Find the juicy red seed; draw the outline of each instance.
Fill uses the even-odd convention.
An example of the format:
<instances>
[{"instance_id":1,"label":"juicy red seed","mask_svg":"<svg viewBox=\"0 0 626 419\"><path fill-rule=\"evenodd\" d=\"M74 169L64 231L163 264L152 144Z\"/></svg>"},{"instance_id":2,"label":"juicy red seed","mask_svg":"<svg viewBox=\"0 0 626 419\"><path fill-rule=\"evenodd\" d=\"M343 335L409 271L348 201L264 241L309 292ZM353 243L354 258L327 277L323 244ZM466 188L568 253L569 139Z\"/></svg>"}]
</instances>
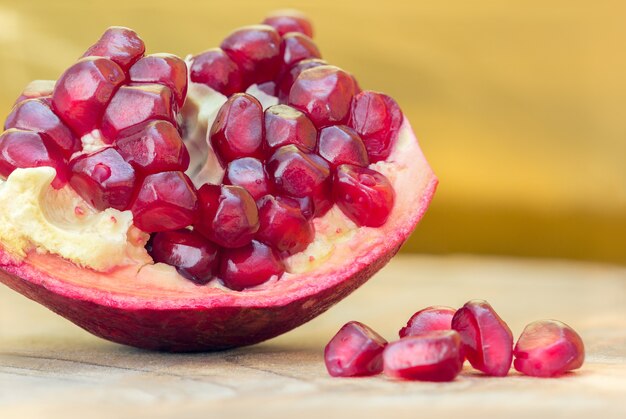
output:
<instances>
[{"instance_id":1,"label":"juicy red seed","mask_svg":"<svg viewBox=\"0 0 626 419\"><path fill-rule=\"evenodd\" d=\"M296 32L301 33L309 37L313 38L313 32L312 25L308 18L303 13L293 10L281 10L267 16L262 23L274 27L281 37L291 32Z\"/></svg>"},{"instance_id":2,"label":"juicy red seed","mask_svg":"<svg viewBox=\"0 0 626 419\"><path fill-rule=\"evenodd\" d=\"M277 90L276 83L273 81L269 81L260 84L257 86L259 90L268 95L272 96L276 96L276 88Z\"/></svg>"},{"instance_id":3,"label":"juicy red seed","mask_svg":"<svg viewBox=\"0 0 626 419\"><path fill-rule=\"evenodd\" d=\"M311 225L303 215L299 208L291 204L270 195L267 195L258 201L259 221L260 226L256 236L257 239L271 246L278 251L293 254L304 250L314 240L314 231Z\"/></svg>"},{"instance_id":4,"label":"juicy red seed","mask_svg":"<svg viewBox=\"0 0 626 419\"><path fill-rule=\"evenodd\" d=\"M312 152L315 148L317 139L317 131L315 127L308 117L302 112L296 109L286 105L275 105L265 109L265 141L268 148L272 149L291 144L297 145L302 149Z\"/></svg>"},{"instance_id":5,"label":"juicy red seed","mask_svg":"<svg viewBox=\"0 0 626 419\"><path fill-rule=\"evenodd\" d=\"M204 184L198 191L198 196L200 204L200 215L198 221L194 226L196 230L209 239L223 247L230 248L237 248L250 243L259 228L258 211L254 199L245 189L237 186Z\"/></svg>"},{"instance_id":6,"label":"juicy red seed","mask_svg":"<svg viewBox=\"0 0 626 419\"><path fill-rule=\"evenodd\" d=\"M198 203L195 189L190 179L183 172L171 171L148 175L144 178L130 207L134 217L135 226L146 232L156 232L181 229L194 223L198 214Z\"/></svg>"},{"instance_id":7,"label":"juicy red seed","mask_svg":"<svg viewBox=\"0 0 626 419\"><path fill-rule=\"evenodd\" d=\"M302 71L293 84L289 96L289 104L305 112L314 123L318 127L346 122L349 116L351 102L355 92L354 81L350 74L334 66L319 66Z\"/></svg>"},{"instance_id":8,"label":"juicy red seed","mask_svg":"<svg viewBox=\"0 0 626 419\"><path fill-rule=\"evenodd\" d=\"M253 25L240 28L231 33L228 37L223 40L221 47L229 56L232 60L236 62L243 71L246 84L259 83L274 79L278 72L280 65L280 46L281 38L277 31L269 25Z\"/></svg>"},{"instance_id":9,"label":"juicy red seed","mask_svg":"<svg viewBox=\"0 0 626 419\"><path fill-rule=\"evenodd\" d=\"M187 65L182 59L174 55L162 53L149 55L138 60L130 69L129 74L131 83L155 83L162 84L170 88L175 97L178 108L182 108L186 97L188 80L187 75Z\"/></svg>"},{"instance_id":10,"label":"juicy red seed","mask_svg":"<svg viewBox=\"0 0 626 419\"><path fill-rule=\"evenodd\" d=\"M80 60L65 71L56 83L52 96L52 106L56 113L78 136L82 136L97 128L105 110L119 86L125 81L125 75L120 67L112 61L106 58L87 57Z\"/></svg>"},{"instance_id":11,"label":"juicy red seed","mask_svg":"<svg viewBox=\"0 0 626 419\"><path fill-rule=\"evenodd\" d=\"M51 96L55 85L55 81L51 80L34 80L29 83L24 89L21 94L16 100L14 104L18 104L24 100Z\"/></svg>"},{"instance_id":12,"label":"juicy red seed","mask_svg":"<svg viewBox=\"0 0 626 419\"><path fill-rule=\"evenodd\" d=\"M132 198L135 182L135 173L131 165L125 161L121 155L113 148L105 148L90 154L80 156L72 160L69 167L72 173L70 183L73 188L81 197L95 208L101 210L108 208L113 208L124 211L128 206Z\"/></svg>"},{"instance_id":13,"label":"juicy red seed","mask_svg":"<svg viewBox=\"0 0 626 419\"><path fill-rule=\"evenodd\" d=\"M445 331L433 331L417 336L408 336L388 345L383 352L384 373L388 376L401 379L440 382L453 381L462 369L462 358L460 354L461 340L458 333L451 330Z\"/></svg>"},{"instance_id":14,"label":"juicy red seed","mask_svg":"<svg viewBox=\"0 0 626 419\"><path fill-rule=\"evenodd\" d=\"M62 152L67 159L75 152L80 150L81 144L77 137L71 131L58 117L52 110L49 104L45 101L41 99L29 99L21 102L15 106L7 118L4 127L5 129L16 128L44 133L51 139Z\"/></svg>"},{"instance_id":15,"label":"juicy red seed","mask_svg":"<svg viewBox=\"0 0 626 419\"><path fill-rule=\"evenodd\" d=\"M361 139L356 132L349 127L344 125L338 125L336 126L329 126L320 130L318 144L318 154L329 162L333 168L343 164L350 164L365 167L369 165L369 161L366 149Z\"/></svg>"},{"instance_id":16,"label":"juicy red seed","mask_svg":"<svg viewBox=\"0 0 626 419\"><path fill-rule=\"evenodd\" d=\"M276 252L270 247L262 243L253 240L252 242L242 247L231 249L223 249L220 267L220 278L228 288L239 291L263 284L275 276L280 277L284 272L284 266Z\"/></svg>"},{"instance_id":17,"label":"juicy red seed","mask_svg":"<svg viewBox=\"0 0 626 419\"><path fill-rule=\"evenodd\" d=\"M284 36L280 48L280 54L282 61L282 65L285 71L295 64L305 59L321 58L320 52L316 45L310 37L299 33L289 33Z\"/></svg>"},{"instance_id":18,"label":"juicy red seed","mask_svg":"<svg viewBox=\"0 0 626 419\"><path fill-rule=\"evenodd\" d=\"M120 66L125 71L145 53L145 46L142 40L133 30L123 27L110 27L104 33L99 40L84 53L82 57L95 56L109 58Z\"/></svg>"},{"instance_id":19,"label":"juicy red seed","mask_svg":"<svg viewBox=\"0 0 626 419\"><path fill-rule=\"evenodd\" d=\"M166 120L177 125L177 107L171 91L168 87L158 84L139 84L120 87L112 99L104 114L101 128L103 136L111 143L118 138L120 131L150 120Z\"/></svg>"},{"instance_id":20,"label":"juicy red seed","mask_svg":"<svg viewBox=\"0 0 626 419\"><path fill-rule=\"evenodd\" d=\"M62 154L56 147L51 139L45 134L15 129L9 129L0 135L0 175L6 178L17 168L30 168L46 166L53 167L56 171L56 176L52 183L53 188L59 189L67 184L69 176L66 162Z\"/></svg>"},{"instance_id":21,"label":"juicy red seed","mask_svg":"<svg viewBox=\"0 0 626 419\"><path fill-rule=\"evenodd\" d=\"M277 90L279 101L282 103L288 103L290 91L294 82L302 72L308 69L327 65L326 61L319 59L307 59L299 62L293 66L286 72L279 77Z\"/></svg>"},{"instance_id":22,"label":"juicy red seed","mask_svg":"<svg viewBox=\"0 0 626 419\"><path fill-rule=\"evenodd\" d=\"M400 338L417 335L439 330L450 330L452 319L456 311L455 309L443 306L431 306L416 312L409 320L406 326L400 329L399 334Z\"/></svg>"},{"instance_id":23,"label":"juicy red seed","mask_svg":"<svg viewBox=\"0 0 626 419\"><path fill-rule=\"evenodd\" d=\"M266 168L278 191L285 195L300 198L308 197L313 200L316 216L320 216L332 206L330 199L330 170L327 162L317 155L305 152L293 145L287 145L276 150L266 164Z\"/></svg>"},{"instance_id":24,"label":"juicy red seed","mask_svg":"<svg viewBox=\"0 0 626 419\"><path fill-rule=\"evenodd\" d=\"M310 197L303 197L299 198L284 196L277 196L276 199L288 205L290 205L300 210L301 213L305 219L310 220L315 216L315 209L313 201Z\"/></svg>"},{"instance_id":25,"label":"juicy red seed","mask_svg":"<svg viewBox=\"0 0 626 419\"><path fill-rule=\"evenodd\" d=\"M512 334L507 324L503 321L486 301L480 300L472 300L465 304L462 308L458 309L452 320L452 328L460 334L462 341L462 351L472 366L488 375L497 376L505 376L509 371L512 360L513 339Z\"/></svg>"},{"instance_id":26,"label":"juicy red seed","mask_svg":"<svg viewBox=\"0 0 626 419\"><path fill-rule=\"evenodd\" d=\"M336 170L333 185L333 198L343 213L355 222L358 226L378 227L384 224L387 220L394 204L395 194L393 187L385 176L371 169L352 165L340 165Z\"/></svg>"},{"instance_id":27,"label":"juicy red seed","mask_svg":"<svg viewBox=\"0 0 626 419\"><path fill-rule=\"evenodd\" d=\"M263 196L272 192L272 187L264 168L262 162L255 158L248 157L231 161L228 165L225 173L223 183L227 185L233 185L242 187L248 191L255 200L259 199Z\"/></svg>"},{"instance_id":28,"label":"juicy red seed","mask_svg":"<svg viewBox=\"0 0 626 419\"><path fill-rule=\"evenodd\" d=\"M116 148L125 160L131 164L139 172L145 175L165 171L186 171L189 165L190 156L177 130L170 122L157 120L148 122L132 127L120 132L119 137L115 144Z\"/></svg>"},{"instance_id":29,"label":"juicy red seed","mask_svg":"<svg viewBox=\"0 0 626 419\"><path fill-rule=\"evenodd\" d=\"M584 345L582 339L570 326L555 320L545 320L534 322L526 326L515 345L514 354L514 366L516 370L526 375L538 377L553 377L581 367L584 361L585 354Z\"/></svg>"},{"instance_id":30,"label":"juicy red seed","mask_svg":"<svg viewBox=\"0 0 626 419\"><path fill-rule=\"evenodd\" d=\"M244 90L243 73L239 66L220 48L214 48L208 50L193 57L190 69L190 78L192 82L203 84L227 96L240 92Z\"/></svg>"},{"instance_id":31,"label":"juicy red seed","mask_svg":"<svg viewBox=\"0 0 626 419\"><path fill-rule=\"evenodd\" d=\"M383 371L383 365L382 354L387 344L386 340L369 327L359 322L352 321L345 324L330 341L325 348L324 354L325 364L329 374L334 377L367 376L378 374Z\"/></svg>"},{"instance_id":32,"label":"juicy red seed","mask_svg":"<svg viewBox=\"0 0 626 419\"><path fill-rule=\"evenodd\" d=\"M371 161L375 162L386 159L389 155L394 142L397 137L403 121L403 114L398 105L393 99L386 95L380 93L369 91L364 91L355 96L352 105L350 120L350 125L362 138L367 150Z\"/></svg>"},{"instance_id":33,"label":"juicy red seed","mask_svg":"<svg viewBox=\"0 0 626 419\"><path fill-rule=\"evenodd\" d=\"M251 95L240 93L230 97L220 109L209 133L210 140L213 147L223 164L242 157L249 157L262 158L262 141L264 133L263 124L263 110L259 101Z\"/></svg>"},{"instance_id":34,"label":"juicy red seed","mask_svg":"<svg viewBox=\"0 0 626 419\"><path fill-rule=\"evenodd\" d=\"M219 248L196 232L185 229L161 232L155 234L152 239L152 243L150 253L155 262L165 263L175 267L178 273L197 284L207 284L216 274L219 267L219 263L218 252Z\"/></svg>"}]
</instances>

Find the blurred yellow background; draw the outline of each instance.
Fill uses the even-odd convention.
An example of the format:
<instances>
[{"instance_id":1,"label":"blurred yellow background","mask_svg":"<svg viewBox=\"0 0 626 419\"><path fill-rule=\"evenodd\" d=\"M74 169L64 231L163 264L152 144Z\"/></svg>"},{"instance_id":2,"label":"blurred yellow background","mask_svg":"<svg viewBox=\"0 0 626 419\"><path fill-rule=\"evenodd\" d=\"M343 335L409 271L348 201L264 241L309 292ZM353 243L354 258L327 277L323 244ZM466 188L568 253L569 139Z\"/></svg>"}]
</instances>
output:
<instances>
[{"instance_id":1,"label":"blurred yellow background","mask_svg":"<svg viewBox=\"0 0 626 419\"><path fill-rule=\"evenodd\" d=\"M111 25L131 26L143 37L150 52L172 52L183 56L215 46L235 27L260 22L266 13L276 8L296 7L313 18L316 39L325 59L355 73L362 87L386 92L396 98L409 118L425 152L442 183L430 210L405 250L436 253L465 252L588 259L626 263L626 1L491 1L487 0L409 1L322 0L312 1L205 1L60 0L50 1L0 0L0 111L5 115L25 84L32 79L54 79Z\"/></svg>"}]
</instances>

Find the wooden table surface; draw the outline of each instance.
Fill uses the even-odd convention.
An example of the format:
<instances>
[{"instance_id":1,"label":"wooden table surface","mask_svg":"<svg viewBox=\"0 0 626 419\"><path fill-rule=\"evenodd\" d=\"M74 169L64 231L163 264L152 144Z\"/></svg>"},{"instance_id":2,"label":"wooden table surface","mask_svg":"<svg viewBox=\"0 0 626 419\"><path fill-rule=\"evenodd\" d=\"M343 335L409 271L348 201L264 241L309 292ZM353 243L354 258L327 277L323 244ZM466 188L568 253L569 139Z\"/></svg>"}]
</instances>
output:
<instances>
[{"instance_id":1,"label":"wooden table surface","mask_svg":"<svg viewBox=\"0 0 626 419\"><path fill-rule=\"evenodd\" d=\"M320 317L290 333L260 345L217 353L175 355L142 351L99 340L5 287L0 288L0 418L86 418L191 417L318 418L324 416L371 418L390 417L536 418L541 417L626 417L626 268L567 262L465 257L400 256L356 293ZM355 319L367 323L391 340L413 311L434 304L459 306L472 297L487 299L508 323L517 337L527 322L543 318L563 319L581 333L587 348L587 360L581 371L556 379L532 379L513 372L506 378L487 378L466 366L462 376L452 383L397 382L382 377L351 379L331 379L325 371L322 355L324 345L345 321Z\"/></svg>"}]
</instances>

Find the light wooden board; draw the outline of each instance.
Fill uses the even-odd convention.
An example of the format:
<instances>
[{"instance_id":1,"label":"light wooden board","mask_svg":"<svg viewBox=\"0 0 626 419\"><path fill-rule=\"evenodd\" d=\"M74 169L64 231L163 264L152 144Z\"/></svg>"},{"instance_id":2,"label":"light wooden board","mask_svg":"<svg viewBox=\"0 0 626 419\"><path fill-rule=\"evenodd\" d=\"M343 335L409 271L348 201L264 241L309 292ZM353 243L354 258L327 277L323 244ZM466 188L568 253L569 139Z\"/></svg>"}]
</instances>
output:
<instances>
[{"instance_id":1,"label":"light wooden board","mask_svg":"<svg viewBox=\"0 0 626 419\"><path fill-rule=\"evenodd\" d=\"M190 417L215 418L232 417L291 418L348 417L371 418L392 417L535 418L544 417L626 418L626 268L565 262L465 257L399 257L357 292L324 315L291 333L260 345L217 353L172 355L142 351L102 341L4 287L0 288L0 418L139 418ZM526 323L540 318L556 318L570 324L581 333L588 349L587 361L581 371L558 379L532 379L512 372L507 378L488 378L467 368L455 382L442 384L391 381L383 376L359 379L333 379L326 374L322 356L323 346L345 321L356 319L365 322L392 340L411 313L430 304L459 306L470 298L487 298L508 323L517 337Z\"/></svg>"}]
</instances>

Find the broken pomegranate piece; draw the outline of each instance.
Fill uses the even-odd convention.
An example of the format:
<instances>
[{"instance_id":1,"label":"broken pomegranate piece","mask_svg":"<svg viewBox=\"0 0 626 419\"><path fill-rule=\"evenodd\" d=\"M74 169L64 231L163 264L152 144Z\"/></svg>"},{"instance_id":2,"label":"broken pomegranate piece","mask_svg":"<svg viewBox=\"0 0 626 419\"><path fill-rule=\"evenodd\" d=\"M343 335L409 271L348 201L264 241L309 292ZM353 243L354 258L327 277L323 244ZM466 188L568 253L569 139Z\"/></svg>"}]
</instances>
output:
<instances>
[{"instance_id":1,"label":"broken pomegranate piece","mask_svg":"<svg viewBox=\"0 0 626 419\"><path fill-rule=\"evenodd\" d=\"M452 308L443 306L431 306L416 312L409 320L406 326L400 329L399 334L401 338L408 336L412 336L440 330L452 330L451 322L456 310Z\"/></svg>"},{"instance_id":2,"label":"broken pomegranate piece","mask_svg":"<svg viewBox=\"0 0 626 419\"><path fill-rule=\"evenodd\" d=\"M364 324L356 321L352 321L345 324L331 340L325 348L324 354L325 364L329 374L334 377L368 376L379 374L383 369L383 362L382 355L386 345L387 341L372 329Z\"/></svg>"},{"instance_id":3,"label":"broken pomegranate piece","mask_svg":"<svg viewBox=\"0 0 626 419\"><path fill-rule=\"evenodd\" d=\"M391 377L407 380L413 380L443 382L454 380L462 368L462 359L460 355L461 339L457 331L447 330L437 330L414 336L408 336L387 345L383 353L384 373Z\"/></svg>"},{"instance_id":4,"label":"broken pomegranate piece","mask_svg":"<svg viewBox=\"0 0 626 419\"><path fill-rule=\"evenodd\" d=\"M519 338L514 349L514 366L516 370L526 375L537 377L553 377L558 376L581 367L584 361L585 353L583 341L579 335L569 326L559 321L553 320L544 320L534 322L526 326Z\"/></svg>"}]
</instances>

